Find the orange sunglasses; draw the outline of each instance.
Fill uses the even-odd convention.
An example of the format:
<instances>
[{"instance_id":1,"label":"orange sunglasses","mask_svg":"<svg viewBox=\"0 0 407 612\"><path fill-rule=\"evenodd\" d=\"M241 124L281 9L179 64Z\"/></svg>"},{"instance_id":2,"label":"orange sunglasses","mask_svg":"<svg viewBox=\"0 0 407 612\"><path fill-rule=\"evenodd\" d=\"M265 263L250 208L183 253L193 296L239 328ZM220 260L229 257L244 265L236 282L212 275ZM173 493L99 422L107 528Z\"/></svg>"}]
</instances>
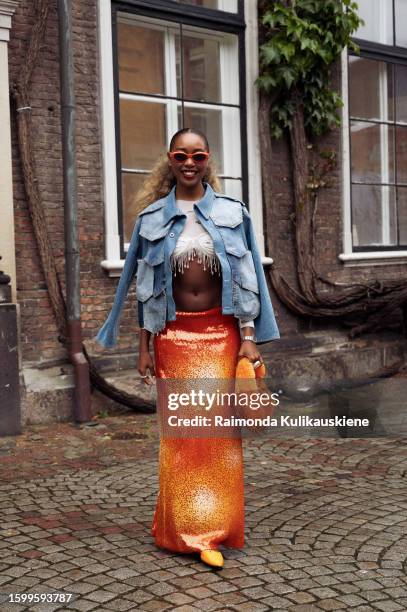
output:
<instances>
[{"instance_id":1,"label":"orange sunglasses","mask_svg":"<svg viewBox=\"0 0 407 612\"><path fill-rule=\"evenodd\" d=\"M209 153L202 151L191 153L187 153L183 151L173 151L168 153L169 157L177 162L182 163L186 161L187 159L191 158L196 163L202 163L206 161L209 157Z\"/></svg>"}]
</instances>

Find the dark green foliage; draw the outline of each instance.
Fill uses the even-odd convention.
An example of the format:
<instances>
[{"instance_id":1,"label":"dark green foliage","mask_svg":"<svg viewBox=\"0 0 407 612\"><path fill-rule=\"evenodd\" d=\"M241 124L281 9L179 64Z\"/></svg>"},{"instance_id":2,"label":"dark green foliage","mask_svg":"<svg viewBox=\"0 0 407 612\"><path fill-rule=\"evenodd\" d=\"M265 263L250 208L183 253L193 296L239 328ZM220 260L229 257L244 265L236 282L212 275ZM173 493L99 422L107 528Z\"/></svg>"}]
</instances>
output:
<instances>
[{"instance_id":1,"label":"dark green foliage","mask_svg":"<svg viewBox=\"0 0 407 612\"><path fill-rule=\"evenodd\" d=\"M340 55L345 46L357 50L357 46L351 41L351 36L362 22L357 13L357 4L351 0L294 0L286 3L265 0L262 4L262 18L264 43L260 47L260 75L257 82L273 99L270 122L272 136L279 138L285 128L291 126L291 120L295 107L294 96L299 97L303 105L305 126L309 135L320 135L340 122L337 111L342 105L341 97L330 87L330 68Z\"/></svg>"}]
</instances>

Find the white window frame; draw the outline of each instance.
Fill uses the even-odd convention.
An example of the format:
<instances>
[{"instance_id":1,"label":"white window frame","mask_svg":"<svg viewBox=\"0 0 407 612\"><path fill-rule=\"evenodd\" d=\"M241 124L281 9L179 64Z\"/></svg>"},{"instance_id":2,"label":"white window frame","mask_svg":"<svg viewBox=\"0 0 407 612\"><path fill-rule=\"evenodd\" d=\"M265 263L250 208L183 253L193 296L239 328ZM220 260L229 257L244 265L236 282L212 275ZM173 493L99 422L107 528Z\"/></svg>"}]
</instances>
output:
<instances>
[{"instance_id":1,"label":"white window frame","mask_svg":"<svg viewBox=\"0 0 407 612\"><path fill-rule=\"evenodd\" d=\"M343 252L338 256L339 260L343 262L345 266L371 266L386 265L405 264L407 260L407 251L400 250L390 251L374 251L354 252L353 248L351 218L351 168L349 120L349 93L348 70L348 49L344 48L341 58L342 80L342 92L343 105L342 112L342 212L343 234Z\"/></svg>"},{"instance_id":2,"label":"white window frame","mask_svg":"<svg viewBox=\"0 0 407 612\"><path fill-rule=\"evenodd\" d=\"M120 245L116 164L116 150L113 62L111 7L111 0L98 0L99 24L100 89L103 158L103 176L105 223L105 258L101 263L102 268L106 270L110 276L120 276L125 261L121 257ZM258 92L255 83L258 73L257 3L252 0L245 0L245 20L246 24L245 37L246 69L247 144L248 166L248 187L251 217L261 256L264 264L270 264L273 260L268 257L264 257L265 249L261 173L261 166L258 118ZM148 96L142 96L144 100Z\"/></svg>"}]
</instances>

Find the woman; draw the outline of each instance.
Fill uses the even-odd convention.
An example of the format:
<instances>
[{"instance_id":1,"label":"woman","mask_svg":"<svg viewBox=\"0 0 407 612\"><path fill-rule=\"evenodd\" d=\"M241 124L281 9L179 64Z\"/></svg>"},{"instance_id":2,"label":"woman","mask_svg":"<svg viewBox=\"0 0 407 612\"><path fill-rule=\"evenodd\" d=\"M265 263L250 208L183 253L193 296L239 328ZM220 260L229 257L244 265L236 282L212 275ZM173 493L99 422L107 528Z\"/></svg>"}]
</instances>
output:
<instances>
[{"instance_id":1,"label":"woman","mask_svg":"<svg viewBox=\"0 0 407 612\"><path fill-rule=\"evenodd\" d=\"M219 182L212 169L208 141L203 133L186 127L173 136L166 159L159 161L138 198L145 206L137 219L112 310L96 339L108 348L115 344L119 317L132 279L137 272L137 294L140 331L138 370L145 383L152 384L150 375L156 375L158 380L176 380L184 391L192 379L233 380L238 358L244 356L254 363L262 361L256 343L277 339L279 335L249 214L241 202L218 193ZM240 437L175 437L161 436L160 449L160 487L152 528L158 546L180 552L199 552L202 561L216 567L223 567L223 557L218 548L219 543L240 549L243 545L244 532L242 446ZM154 334L154 361L150 351L150 338Z\"/></svg>"}]
</instances>

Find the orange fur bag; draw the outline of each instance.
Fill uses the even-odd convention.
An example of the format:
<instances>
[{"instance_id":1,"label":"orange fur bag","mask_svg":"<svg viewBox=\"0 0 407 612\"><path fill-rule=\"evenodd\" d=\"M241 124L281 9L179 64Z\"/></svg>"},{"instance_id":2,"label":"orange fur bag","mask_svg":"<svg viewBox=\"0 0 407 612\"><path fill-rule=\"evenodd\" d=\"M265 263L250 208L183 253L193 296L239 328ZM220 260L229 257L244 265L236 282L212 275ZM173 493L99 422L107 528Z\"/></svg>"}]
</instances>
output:
<instances>
[{"instance_id":1,"label":"orange fur bag","mask_svg":"<svg viewBox=\"0 0 407 612\"><path fill-rule=\"evenodd\" d=\"M275 407L271 400L270 393L266 385L265 380L266 369L264 363L255 369L251 361L245 357L241 357L238 361L236 371L235 391L238 396L236 408L237 416L241 418L250 419L263 419L268 416L272 417ZM253 425L254 429L260 425Z\"/></svg>"}]
</instances>

